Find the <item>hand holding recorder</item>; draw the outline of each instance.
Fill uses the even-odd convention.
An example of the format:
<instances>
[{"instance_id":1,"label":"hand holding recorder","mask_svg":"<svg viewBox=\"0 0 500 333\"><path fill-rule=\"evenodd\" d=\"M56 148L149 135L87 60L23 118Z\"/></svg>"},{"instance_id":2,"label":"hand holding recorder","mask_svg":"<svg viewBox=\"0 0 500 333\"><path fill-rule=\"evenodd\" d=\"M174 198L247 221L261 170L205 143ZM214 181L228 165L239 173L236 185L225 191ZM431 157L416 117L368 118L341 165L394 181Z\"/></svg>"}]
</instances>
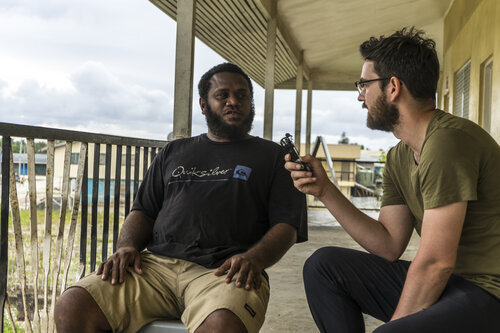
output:
<instances>
[{"instance_id":1,"label":"hand holding recorder","mask_svg":"<svg viewBox=\"0 0 500 333\"><path fill-rule=\"evenodd\" d=\"M310 155L303 156L301 160L290 136L287 132L285 137L281 139L280 143L286 150L287 155L285 157L285 167L290 173L295 187L303 193L313 195L320 199L324 195L328 192L330 187L335 187L328 177L320 161L312 156Z\"/></svg>"},{"instance_id":2,"label":"hand holding recorder","mask_svg":"<svg viewBox=\"0 0 500 333\"><path fill-rule=\"evenodd\" d=\"M301 165L302 165L302 169L306 171L311 171L310 167L305 163L301 161L297 150L293 142L291 134L287 133L286 132L285 137L284 137L280 140L280 144L285 148L287 154L290 154L291 160L292 161Z\"/></svg>"}]
</instances>

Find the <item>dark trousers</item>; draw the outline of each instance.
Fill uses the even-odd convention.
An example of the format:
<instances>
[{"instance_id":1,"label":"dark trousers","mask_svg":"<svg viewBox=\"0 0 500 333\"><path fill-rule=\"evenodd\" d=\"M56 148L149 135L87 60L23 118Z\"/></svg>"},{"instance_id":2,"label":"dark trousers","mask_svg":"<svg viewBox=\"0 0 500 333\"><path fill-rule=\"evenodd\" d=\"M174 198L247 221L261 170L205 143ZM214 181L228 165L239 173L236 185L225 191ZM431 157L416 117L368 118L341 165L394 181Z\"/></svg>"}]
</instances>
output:
<instances>
[{"instance_id":1,"label":"dark trousers","mask_svg":"<svg viewBox=\"0 0 500 333\"><path fill-rule=\"evenodd\" d=\"M335 247L327 247L317 250L306 262L303 270L306 295L314 319L321 332L335 333L340 332L366 332L362 312L385 322L389 321L398 303L410 263L402 260L391 262L374 255L359 251ZM474 284L458 276L452 275L443 293L437 302L427 309L385 324L376 329L376 333L396 332L407 333L457 332L477 333L500 332L500 301L495 297Z\"/></svg>"}]
</instances>

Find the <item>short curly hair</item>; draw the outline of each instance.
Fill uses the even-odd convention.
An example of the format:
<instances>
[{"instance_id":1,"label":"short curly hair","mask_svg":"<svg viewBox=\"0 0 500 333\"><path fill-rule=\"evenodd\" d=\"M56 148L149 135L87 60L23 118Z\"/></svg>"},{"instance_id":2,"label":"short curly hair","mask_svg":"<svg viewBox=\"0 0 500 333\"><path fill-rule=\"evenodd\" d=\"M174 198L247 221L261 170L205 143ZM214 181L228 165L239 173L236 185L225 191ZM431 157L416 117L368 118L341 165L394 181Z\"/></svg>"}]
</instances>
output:
<instances>
[{"instance_id":1,"label":"short curly hair","mask_svg":"<svg viewBox=\"0 0 500 333\"><path fill-rule=\"evenodd\" d=\"M210 88L210 80L212 76L218 73L224 72L228 72L235 73L242 75L247 81L249 86L251 96L253 99L253 87L250 79L246 73L238 66L234 64L226 62L227 63L222 63L213 67L204 74L199 81L198 86L199 97L207 101L208 96L208 92Z\"/></svg>"},{"instance_id":2,"label":"short curly hair","mask_svg":"<svg viewBox=\"0 0 500 333\"><path fill-rule=\"evenodd\" d=\"M398 31L387 37L381 36L379 38L373 37L361 44L359 49L364 60L369 60L374 62L374 70L381 77L390 77L394 76L400 79L406 86L411 95L416 99L421 101L431 99L435 100L435 96L439 77L439 62L435 48L435 43L433 39L423 37L425 31L419 30L414 27L410 28L406 27ZM386 87L387 81L380 81L381 88Z\"/></svg>"}]
</instances>

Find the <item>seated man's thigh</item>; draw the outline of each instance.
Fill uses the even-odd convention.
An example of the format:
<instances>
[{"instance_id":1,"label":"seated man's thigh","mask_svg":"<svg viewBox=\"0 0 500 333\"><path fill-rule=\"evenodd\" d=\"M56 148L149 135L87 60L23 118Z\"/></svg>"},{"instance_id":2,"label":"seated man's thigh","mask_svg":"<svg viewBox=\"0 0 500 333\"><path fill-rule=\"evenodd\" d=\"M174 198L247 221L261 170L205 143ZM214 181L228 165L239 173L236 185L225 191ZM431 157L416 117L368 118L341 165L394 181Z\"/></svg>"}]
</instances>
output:
<instances>
[{"instance_id":1,"label":"seated man's thigh","mask_svg":"<svg viewBox=\"0 0 500 333\"><path fill-rule=\"evenodd\" d=\"M182 316L182 320L188 328L189 332L194 332L204 321L213 312L220 309L227 309L236 315L243 323L249 333L258 332L263 324L269 298L269 284L265 277L261 275L262 283L259 289L246 290L235 286L235 279L230 283L225 282L226 276L222 276L218 277L214 275L215 270L206 268L192 263L192 266L181 279L185 286L184 298L185 306L185 310Z\"/></svg>"},{"instance_id":2,"label":"seated man's thigh","mask_svg":"<svg viewBox=\"0 0 500 333\"><path fill-rule=\"evenodd\" d=\"M394 332L417 333L423 332L430 333L439 333L443 332L466 333L474 332L489 333L499 332L500 322L500 301L493 296L474 284L458 276L452 275L440 299L433 305L426 309L383 325L376 329L374 332L379 333L390 333Z\"/></svg>"},{"instance_id":3,"label":"seated man's thigh","mask_svg":"<svg viewBox=\"0 0 500 333\"><path fill-rule=\"evenodd\" d=\"M175 286L176 274L170 269L170 265L175 265L176 260L153 255L148 252L143 253L142 274L137 274L132 267L127 268L127 273L123 283L111 285L111 278L105 281L101 280L101 275L91 274L77 282L74 286L82 287L89 292L103 312L110 325L115 331L126 332L137 332L141 327L154 320L161 319L179 319L181 312L178 299L173 292L174 288L169 285ZM172 261L167 263L164 261Z\"/></svg>"}]
</instances>

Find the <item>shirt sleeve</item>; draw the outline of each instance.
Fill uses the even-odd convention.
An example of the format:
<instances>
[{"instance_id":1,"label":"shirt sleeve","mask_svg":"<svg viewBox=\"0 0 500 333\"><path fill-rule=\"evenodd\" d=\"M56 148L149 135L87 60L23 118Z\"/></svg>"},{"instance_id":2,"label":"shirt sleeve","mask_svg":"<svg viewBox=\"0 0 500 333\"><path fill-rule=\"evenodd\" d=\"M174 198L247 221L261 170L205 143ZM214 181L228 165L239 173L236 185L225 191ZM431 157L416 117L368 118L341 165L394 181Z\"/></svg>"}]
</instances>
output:
<instances>
[{"instance_id":1,"label":"shirt sleeve","mask_svg":"<svg viewBox=\"0 0 500 333\"><path fill-rule=\"evenodd\" d=\"M284 152L280 147L280 153L278 154L269 200L269 219L271 227L279 223L287 223L297 228L297 243L307 241L308 237L307 228L307 208L305 195L300 192L294 187L290 174L284 167Z\"/></svg>"},{"instance_id":2,"label":"shirt sleeve","mask_svg":"<svg viewBox=\"0 0 500 333\"><path fill-rule=\"evenodd\" d=\"M164 182L162 163L167 150L164 147L157 156L153 160L142 182L139 187L137 194L132 207L132 210L139 210L152 219L155 220L163 204Z\"/></svg>"},{"instance_id":3,"label":"shirt sleeve","mask_svg":"<svg viewBox=\"0 0 500 333\"><path fill-rule=\"evenodd\" d=\"M395 181L392 168L395 162L395 155L396 151L393 147L388 153L386 163L384 168L383 177L383 193L381 206L400 205L407 205L402 195L395 184Z\"/></svg>"},{"instance_id":4,"label":"shirt sleeve","mask_svg":"<svg viewBox=\"0 0 500 333\"><path fill-rule=\"evenodd\" d=\"M432 134L424 144L421 156L421 162L419 166L419 177L424 209L430 209L446 205L457 202L473 200L477 200L477 187L479 172L479 149L474 148L475 140L470 135L457 129L441 129Z\"/></svg>"}]
</instances>

